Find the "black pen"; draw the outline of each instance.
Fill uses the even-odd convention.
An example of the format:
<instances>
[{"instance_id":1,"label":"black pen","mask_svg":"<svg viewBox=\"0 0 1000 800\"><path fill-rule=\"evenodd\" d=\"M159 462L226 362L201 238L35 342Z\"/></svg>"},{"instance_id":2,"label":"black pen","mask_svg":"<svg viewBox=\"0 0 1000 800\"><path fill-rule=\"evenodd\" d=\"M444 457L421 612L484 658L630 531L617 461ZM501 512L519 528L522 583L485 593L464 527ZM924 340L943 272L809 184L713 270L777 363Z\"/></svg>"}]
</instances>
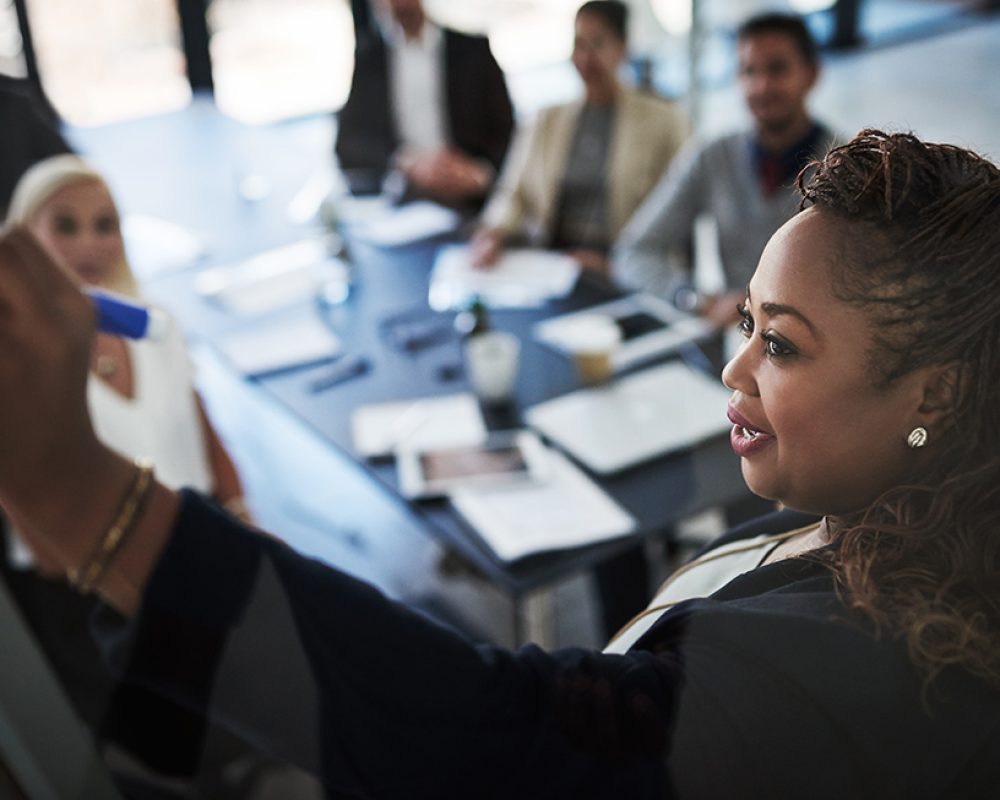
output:
<instances>
[{"instance_id":1,"label":"black pen","mask_svg":"<svg viewBox=\"0 0 1000 800\"><path fill-rule=\"evenodd\" d=\"M312 381L309 385L309 392L317 393L333 387L341 383L364 374L371 368L370 360L362 356L356 356L339 362L323 376Z\"/></svg>"}]
</instances>

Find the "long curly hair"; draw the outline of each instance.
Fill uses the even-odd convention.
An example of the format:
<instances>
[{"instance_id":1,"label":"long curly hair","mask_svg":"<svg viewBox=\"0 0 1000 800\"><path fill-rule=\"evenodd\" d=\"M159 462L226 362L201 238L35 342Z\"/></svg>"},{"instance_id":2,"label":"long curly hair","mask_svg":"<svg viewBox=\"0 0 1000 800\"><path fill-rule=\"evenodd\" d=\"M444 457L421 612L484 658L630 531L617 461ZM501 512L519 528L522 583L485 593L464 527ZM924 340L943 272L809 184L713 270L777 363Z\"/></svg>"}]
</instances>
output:
<instances>
[{"instance_id":1,"label":"long curly hair","mask_svg":"<svg viewBox=\"0 0 1000 800\"><path fill-rule=\"evenodd\" d=\"M866 130L798 176L803 208L814 205L846 222L845 252L833 281L838 298L863 309L877 326L869 361L875 384L887 386L913 370L930 365L953 365L955 405L950 425L929 441L912 482L889 490L861 513L840 521L823 555L847 604L869 616L882 634L904 638L910 656L929 684L944 669L955 664L1000 687L1000 168L975 153L955 146L923 142L912 135Z\"/></svg>"}]
</instances>

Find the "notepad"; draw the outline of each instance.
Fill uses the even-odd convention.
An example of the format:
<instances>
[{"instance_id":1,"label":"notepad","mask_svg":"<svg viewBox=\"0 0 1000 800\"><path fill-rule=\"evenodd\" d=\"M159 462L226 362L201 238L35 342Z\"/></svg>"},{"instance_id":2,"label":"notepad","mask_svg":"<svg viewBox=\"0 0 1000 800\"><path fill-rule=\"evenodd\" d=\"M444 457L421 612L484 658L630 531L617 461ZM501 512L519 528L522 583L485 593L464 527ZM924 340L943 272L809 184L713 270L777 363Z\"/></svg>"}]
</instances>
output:
<instances>
[{"instance_id":1,"label":"notepad","mask_svg":"<svg viewBox=\"0 0 1000 800\"><path fill-rule=\"evenodd\" d=\"M611 474L664 454L688 448L731 429L726 410L731 394L719 379L697 371L680 362L670 362L622 378L608 385L579 390L529 408L525 415L527 424L564 449L596 474Z\"/></svg>"},{"instance_id":2,"label":"notepad","mask_svg":"<svg viewBox=\"0 0 1000 800\"><path fill-rule=\"evenodd\" d=\"M470 259L470 251L468 245L453 245L442 249L438 255L431 275L428 299L429 304L435 311L445 311L467 307L474 295L491 308L537 307L552 299L566 296L573 290L580 273L579 263L567 255L539 249L525 248L505 250L497 264L488 270L474 269Z\"/></svg>"},{"instance_id":3,"label":"notepad","mask_svg":"<svg viewBox=\"0 0 1000 800\"><path fill-rule=\"evenodd\" d=\"M450 494L451 504L479 534L501 560L509 562L534 553L582 546L627 535L635 529L635 519L562 454L547 448L547 480L537 483L528 482L496 488L458 489Z\"/></svg>"},{"instance_id":4,"label":"notepad","mask_svg":"<svg viewBox=\"0 0 1000 800\"><path fill-rule=\"evenodd\" d=\"M232 334L221 340L219 348L232 365L249 377L260 377L327 361L337 357L341 351L341 340L315 316L298 316L293 319L277 321Z\"/></svg>"}]
</instances>

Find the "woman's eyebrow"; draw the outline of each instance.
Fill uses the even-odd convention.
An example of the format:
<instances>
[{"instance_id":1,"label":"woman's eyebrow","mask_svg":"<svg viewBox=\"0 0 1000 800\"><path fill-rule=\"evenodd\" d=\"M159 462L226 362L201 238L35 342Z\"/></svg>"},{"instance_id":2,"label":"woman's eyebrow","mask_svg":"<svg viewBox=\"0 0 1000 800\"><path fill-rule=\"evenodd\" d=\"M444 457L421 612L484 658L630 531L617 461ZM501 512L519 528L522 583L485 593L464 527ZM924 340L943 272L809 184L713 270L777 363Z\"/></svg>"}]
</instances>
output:
<instances>
[{"instance_id":1,"label":"woman's eyebrow","mask_svg":"<svg viewBox=\"0 0 1000 800\"><path fill-rule=\"evenodd\" d=\"M792 306L769 302L763 302L760 309L770 318L782 316L791 316L801 321L810 331L816 337L817 332L815 327L808 318Z\"/></svg>"}]
</instances>

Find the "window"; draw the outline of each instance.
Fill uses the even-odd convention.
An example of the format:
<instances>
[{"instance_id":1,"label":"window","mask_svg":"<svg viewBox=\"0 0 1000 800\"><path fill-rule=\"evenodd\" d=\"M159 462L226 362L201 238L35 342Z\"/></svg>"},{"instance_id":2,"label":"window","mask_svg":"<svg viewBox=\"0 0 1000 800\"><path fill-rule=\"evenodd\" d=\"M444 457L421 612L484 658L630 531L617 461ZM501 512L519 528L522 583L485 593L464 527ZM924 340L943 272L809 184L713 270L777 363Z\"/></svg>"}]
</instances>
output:
<instances>
[{"instance_id":1,"label":"window","mask_svg":"<svg viewBox=\"0 0 1000 800\"><path fill-rule=\"evenodd\" d=\"M214 0L208 10L216 101L219 108L232 117L248 123L258 123L338 108L343 105L348 93L353 67L354 32L350 10L346 0Z\"/></svg>"},{"instance_id":2,"label":"window","mask_svg":"<svg viewBox=\"0 0 1000 800\"><path fill-rule=\"evenodd\" d=\"M186 79L175 0L97 0L83 4L77 0L33 0L28 11L41 76L48 96L67 121L79 125L96 125L175 110L187 104L192 94Z\"/></svg>"}]
</instances>

